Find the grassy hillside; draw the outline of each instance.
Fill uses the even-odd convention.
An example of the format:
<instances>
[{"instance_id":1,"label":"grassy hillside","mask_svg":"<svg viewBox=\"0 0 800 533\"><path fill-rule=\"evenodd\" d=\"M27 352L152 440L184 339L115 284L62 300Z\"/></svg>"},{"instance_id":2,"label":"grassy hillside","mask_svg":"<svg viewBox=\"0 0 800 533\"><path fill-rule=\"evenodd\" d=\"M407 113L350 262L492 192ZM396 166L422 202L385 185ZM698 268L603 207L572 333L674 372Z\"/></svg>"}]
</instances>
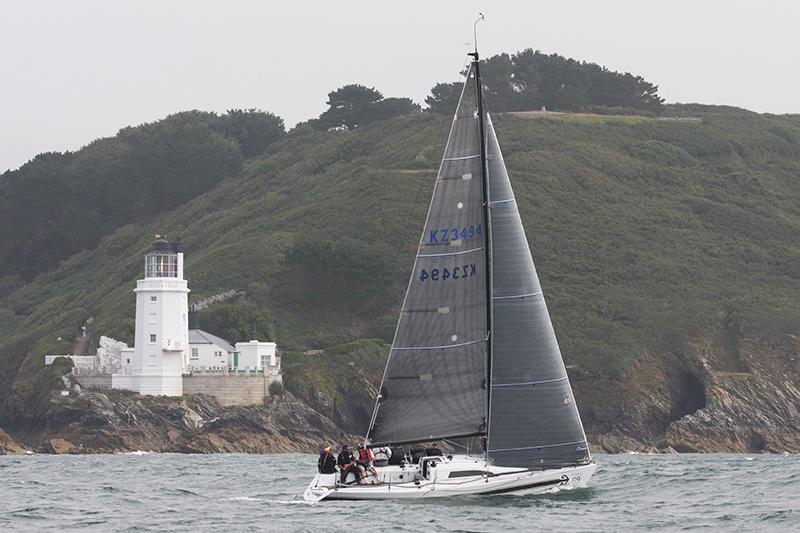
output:
<instances>
[{"instance_id":1,"label":"grassy hillside","mask_svg":"<svg viewBox=\"0 0 800 533\"><path fill-rule=\"evenodd\" d=\"M494 119L553 320L567 363L590 373L613 376L643 355L681 352L695 335L725 340L732 335L767 336L800 330L800 303L796 297L800 268L800 116L763 116L740 109L696 106L669 106L664 119L555 115L497 115ZM0 279L0 391L15 381L15 394L5 394L6 406L26 401L26 388L47 350L67 351L68 341L85 317L95 316L95 332L131 341L134 309L133 289L154 232L182 238L186 252L186 270L193 298L231 289L246 290L248 301L270 310L279 347L294 350L323 347L367 337L390 341L449 125L449 118L419 112L345 132L314 132L302 127L267 148L265 155L244 159L239 173L221 180L213 189L146 221L117 228L92 249L75 255L24 285L18 278Z\"/></svg>"}]
</instances>

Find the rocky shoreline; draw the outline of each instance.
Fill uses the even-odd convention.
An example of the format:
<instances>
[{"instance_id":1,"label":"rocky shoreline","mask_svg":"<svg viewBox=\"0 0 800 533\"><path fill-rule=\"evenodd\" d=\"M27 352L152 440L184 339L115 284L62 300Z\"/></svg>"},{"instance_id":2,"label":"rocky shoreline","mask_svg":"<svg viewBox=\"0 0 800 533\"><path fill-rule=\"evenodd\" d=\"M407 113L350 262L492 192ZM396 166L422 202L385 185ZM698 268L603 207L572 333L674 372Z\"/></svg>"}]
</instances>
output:
<instances>
[{"instance_id":1,"label":"rocky shoreline","mask_svg":"<svg viewBox=\"0 0 800 533\"><path fill-rule=\"evenodd\" d=\"M194 395L178 398L142 396L122 391L92 391L53 400L44 420L21 421L0 430L0 453L49 453L62 454L119 453L137 451L192 453L222 453L231 452L254 453L316 452L322 442L355 441L356 437L339 429L333 421L315 411L289 394L269 399L263 406L221 406L214 397L203 395Z\"/></svg>"},{"instance_id":2,"label":"rocky shoreline","mask_svg":"<svg viewBox=\"0 0 800 533\"><path fill-rule=\"evenodd\" d=\"M570 377L593 453L717 453L800 453L800 338L788 335L769 340L737 339L732 350L719 348L723 345L697 338L690 352L657 358L645 355L625 372L612 378L592 375L570 366ZM356 442L368 421L379 374L357 371L324 380L336 368L360 368L345 364L353 355L343 355L339 364L324 366L321 372L298 375L282 395L271 397L259 406L222 406L215 398L200 394L176 398L143 396L121 390L85 391L64 380L67 397L61 389L52 392L46 411L36 417L0 420L0 453L117 453L139 451L194 453L251 453L316 452L322 443Z\"/></svg>"}]
</instances>

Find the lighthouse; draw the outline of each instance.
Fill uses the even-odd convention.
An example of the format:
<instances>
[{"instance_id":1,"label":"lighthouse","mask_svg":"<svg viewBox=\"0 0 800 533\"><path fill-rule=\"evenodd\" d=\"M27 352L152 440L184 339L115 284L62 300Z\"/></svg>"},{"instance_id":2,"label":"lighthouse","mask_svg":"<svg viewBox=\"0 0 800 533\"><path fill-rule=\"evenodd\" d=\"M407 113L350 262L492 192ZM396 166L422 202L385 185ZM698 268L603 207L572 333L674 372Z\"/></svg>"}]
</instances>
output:
<instances>
[{"instance_id":1,"label":"lighthouse","mask_svg":"<svg viewBox=\"0 0 800 533\"><path fill-rule=\"evenodd\" d=\"M135 342L133 350L123 354L122 373L112 375L112 387L136 391L140 394L178 396L183 394L182 376L188 364L189 344L188 317L188 288L183 271L183 255L179 240L173 244L158 235L151 249L145 256L144 269L144 279L139 279L135 290L136 298Z\"/></svg>"}]
</instances>

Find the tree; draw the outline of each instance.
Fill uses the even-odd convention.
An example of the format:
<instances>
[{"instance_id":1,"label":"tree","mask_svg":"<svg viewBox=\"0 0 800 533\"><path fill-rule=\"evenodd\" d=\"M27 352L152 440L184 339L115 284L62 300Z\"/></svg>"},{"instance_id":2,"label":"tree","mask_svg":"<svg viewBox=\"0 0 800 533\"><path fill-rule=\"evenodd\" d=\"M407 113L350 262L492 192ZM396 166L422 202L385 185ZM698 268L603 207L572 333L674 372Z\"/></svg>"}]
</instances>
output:
<instances>
[{"instance_id":1,"label":"tree","mask_svg":"<svg viewBox=\"0 0 800 533\"><path fill-rule=\"evenodd\" d=\"M449 83L437 83L431 90L431 95L425 98L425 102L428 107L427 110L433 113L449 115L454 114L457 106L463 84L462 82L453 82Z\"/></svg>"},{"instance_id":2,"label":"tree","mask_svg":"<svg viewBox=\"0 0 800 533\"><path fill-rule=\"evenodd\" d=\"M595 106L638 109L656 113L660 112L664 100L657 95L658 87L639 76L611 71L594 63L581 62L555 54L546 55L529 48L513 55L501 54L482 60L481 73L488 106L492 111L509 111L534 110L544 106L551 109L579 111ZM461 85L440 83L431 88L431 96L425 99L430 111L437 113L449 113L455 110Z\"/></svg>"},{"instance_id":3,"label":"tree","mask_svg":"<svg viewBox=\"0 0 800 533\"><path fill-rule=\"evenodd\" d=\"M256 109L232 109L227 111L226 115L221 116L217 125L212 127L227 136L234 138L239 144L242 154L247 158L262 154L269 145L285 136L285 129L283 119L271 113Z\"/></svg>"},{"instance_id":4,"label":"tree","mask_svg":"<svg viewBox=\"0 0 800 533\"><path fill-rule=\"evenodd\" d=\"M319 118L322 126L329 128L341 127L347 129L353 129L368 120L372 106L383 99L383 95L376 89L357 84L349 84L329 93L327 102L329 109L322 113Z\"/></svg>"},{"instance_id":5,"label":"tree","mask_svg":"<svg viewBox=\"0 0 800 533\"><path fill-rule=\"evenodd\" d=\"M321 129L341 128L350 130L369 123L390 118L419 110L419 106L407 98L385 98L378 90L355 84L347 85L329 93L327 103L330 108L321 114L315 126Z\"/></svg>"},{"instance_id":6,"label":"tree","mask_svg":"<svg viewBox=\"0 0 800 533\"><path fill-rule=\"evenodd\" d=\"M420 106L408 98L403 98L389 97L377 102L371 107L370 112L369 121L385 120L393 117L412 113L420 110Z\"/></svg>"}]
</instances>

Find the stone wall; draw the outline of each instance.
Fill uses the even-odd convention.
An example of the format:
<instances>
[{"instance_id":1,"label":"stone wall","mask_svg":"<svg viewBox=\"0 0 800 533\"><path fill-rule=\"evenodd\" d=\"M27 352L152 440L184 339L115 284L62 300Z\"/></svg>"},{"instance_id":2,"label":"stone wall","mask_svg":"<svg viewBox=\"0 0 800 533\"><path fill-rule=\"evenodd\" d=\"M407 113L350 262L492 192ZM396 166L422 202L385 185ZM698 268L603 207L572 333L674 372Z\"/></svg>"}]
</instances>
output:
<instances>
[{"instance_id":1,"label":"stone wall","mask_svg":"<svg viewBox=\"0 0 800 533\"><path fill-rule=\"evenodd\" d=\"M224 406L233 405L258 405L263 403L268 394L268 381L263 373L234 374L222 373L195 373L191 375L183 375L183 395L198 394L206 394L216 397L220 404Z\"/></svg>"},{"instance_id":2,"label":"stone wall","mask_svg":"<svg viewBox=\"0 0 800 533\"><path fill-rule=\"evenodd\" d=\"M72 380L77 382L83 389L112 389L112 375L107 373L99 373L81 372L72 374Z\"/></svg>"}]
</instances>

